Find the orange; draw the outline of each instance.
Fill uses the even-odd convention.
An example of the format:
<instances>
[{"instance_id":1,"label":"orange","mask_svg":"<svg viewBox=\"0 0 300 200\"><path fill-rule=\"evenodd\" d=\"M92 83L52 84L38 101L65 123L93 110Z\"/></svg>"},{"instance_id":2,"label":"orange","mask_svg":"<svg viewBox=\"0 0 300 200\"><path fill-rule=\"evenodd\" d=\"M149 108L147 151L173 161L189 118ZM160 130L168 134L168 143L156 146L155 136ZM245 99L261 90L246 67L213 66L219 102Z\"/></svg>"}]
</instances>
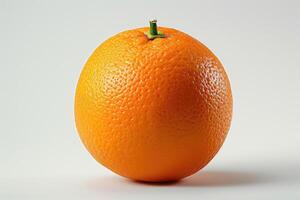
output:
<instances>
[{"instance_id":1,"label":"orange","mask_svg":"<svg viewBox=\"0 0 300 200\"><path fill-rule=\"evenodd\" d=\"M143 181L171 181L181 179L194 173L205 166L215 155L222 145L229 129L232 113L232 99L230 83L222 65L215 55L204 45L189 35L174 29L162 27L157 31L156 21L150 21L151 28L140 28L123 32L112 37L99 46L89 58L82 71L77 86L75 98L75 117L77 129L81 139L87 149L96 160L117 174L131 179Z\"/></svg>"}]
</instances>

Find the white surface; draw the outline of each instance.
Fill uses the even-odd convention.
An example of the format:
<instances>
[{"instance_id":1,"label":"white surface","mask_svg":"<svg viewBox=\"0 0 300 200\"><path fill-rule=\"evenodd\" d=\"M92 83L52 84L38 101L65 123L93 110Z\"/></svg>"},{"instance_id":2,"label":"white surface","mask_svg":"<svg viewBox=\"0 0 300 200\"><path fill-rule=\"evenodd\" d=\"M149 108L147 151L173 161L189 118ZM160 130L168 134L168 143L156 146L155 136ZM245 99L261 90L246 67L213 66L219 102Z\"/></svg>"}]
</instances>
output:
<instances>
[{"instance_id":1,"label":"white surface","mask_svg":"<svg viewBox=\"0 0 300 200\"><path fill-rule=\"evenodd\" d=\"M0 137L0 199L167 199L205 199L300 199L300 194L300 134L299 122L300 110L300 48L300 4L295 1L171 1L80 1L6 1L0 0ZM149 19L154 17L159 20L159 25L177 28L197 38L207 45L220 59L226 68L231 80L234 98L234 116L231 129L225 144L215 159L201 172L176 184L152 185L131 182L117 176L95 162L83 147L75 130L73 114L73 99L75 87L80 71L86 60L96 46L111 36L123 30L147 25Z\"/></svg>"}]
</instances>

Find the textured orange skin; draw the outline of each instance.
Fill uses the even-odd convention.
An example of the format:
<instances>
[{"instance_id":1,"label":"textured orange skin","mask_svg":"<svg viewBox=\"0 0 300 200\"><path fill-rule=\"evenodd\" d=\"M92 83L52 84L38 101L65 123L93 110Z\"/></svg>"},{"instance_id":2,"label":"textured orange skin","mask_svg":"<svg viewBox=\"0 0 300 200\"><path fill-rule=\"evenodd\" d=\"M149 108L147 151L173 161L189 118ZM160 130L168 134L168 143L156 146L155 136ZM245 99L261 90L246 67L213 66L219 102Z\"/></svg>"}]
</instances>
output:
<instances>
[{"instance_id":1,"label":"textured orange skin","mask_svg":"<svg viewBox=\"0 0 300 200\"><path fill-rule=\"evenodd\" d=\"M81 139L88 150L96 160L119 175L135 180L156 182L157 181L171 181L181 179L194 173L205 166L215 155L222 145L229 129L232 113L232 98L230 84L222 65L215 55L200 42L184 33L174 29L160 27L159 31L163 32L167 37L150 40L143 34L150 29L142 28L122 32L104 42L96 49L87 62L81 74L77 87L75 99L75 113L76 125Z\"/></svg>"}]
</instances>

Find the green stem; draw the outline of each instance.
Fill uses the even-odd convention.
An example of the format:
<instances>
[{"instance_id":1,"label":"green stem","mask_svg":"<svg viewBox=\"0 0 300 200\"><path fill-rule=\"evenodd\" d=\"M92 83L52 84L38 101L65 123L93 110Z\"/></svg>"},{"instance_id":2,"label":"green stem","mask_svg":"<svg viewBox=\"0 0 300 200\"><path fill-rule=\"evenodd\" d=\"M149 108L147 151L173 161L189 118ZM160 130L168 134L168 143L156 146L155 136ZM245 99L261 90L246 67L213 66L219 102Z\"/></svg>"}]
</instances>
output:
<instances>
[{"instance_id":1,"label":"green stem","mask_svg":"<svg viewBox=\"0 0 300 200\"><path fill-rule=\"evenodd\" d=\"M158 34L157 27L157 21L155 20L153 20L149 22L150 24L150 30L149 31L151 35L157 35Z\"/></svg>"},{"instance_id":2,"label":"green stem","mask_svg":"<svg viewBox=\"0 0 300 200\"><path fill-rule=\"evenodd\" d=\"M157 20L151 20L150 23L150 27L149 31L145 33L150 40L152 40L156 38L164 38L165 36L165 35L157 30Z\"/></svg>"}]
</instances>

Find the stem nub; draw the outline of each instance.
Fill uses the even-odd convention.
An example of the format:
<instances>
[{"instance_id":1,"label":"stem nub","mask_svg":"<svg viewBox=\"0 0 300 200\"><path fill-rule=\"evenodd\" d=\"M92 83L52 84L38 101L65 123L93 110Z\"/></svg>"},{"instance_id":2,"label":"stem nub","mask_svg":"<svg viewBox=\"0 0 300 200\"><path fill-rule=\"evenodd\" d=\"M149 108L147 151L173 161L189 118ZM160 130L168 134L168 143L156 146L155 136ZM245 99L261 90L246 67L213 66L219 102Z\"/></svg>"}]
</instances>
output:
<instances>
[{"instance_id":1,"label":"stem nub","mask_svg":"<svg viewBox=\"0 0 300 200\"><path fill-rule=\"evenodd\" d=\"M165 35L157 30L157 20L151 20L150 23L150 27L149 31L145 33L150 40L152 40L156 38L161 38L165 37Z\"/></svg>"}]
</instances>

